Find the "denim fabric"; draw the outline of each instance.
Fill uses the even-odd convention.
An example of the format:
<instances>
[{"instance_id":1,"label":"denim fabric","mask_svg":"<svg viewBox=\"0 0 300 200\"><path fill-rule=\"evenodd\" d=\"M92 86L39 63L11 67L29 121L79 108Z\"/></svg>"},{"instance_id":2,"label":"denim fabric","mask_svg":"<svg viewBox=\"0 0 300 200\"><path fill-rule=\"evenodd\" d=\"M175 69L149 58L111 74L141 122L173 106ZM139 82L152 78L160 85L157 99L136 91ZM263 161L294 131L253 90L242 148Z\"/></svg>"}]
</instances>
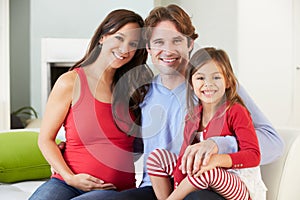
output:
<instances>
[{"instance_id":1,"label":"denim fabric","mask_svg":"<svg viewBox=\"0 0 300 200\"><path fill-rule=\"evenodd\" d=\"M184 198L184 200L197 200L201 199L210 200L225 200L225 198L224 198L218 194L213 191L209 190L198 190L200 191L196 191L191 193Z\"/></svg>"},{"instance_id":2,"label":"denim fabric","mask_svg":"<svg viewBox=\"0 0 300 200\"><path fill-rule=\"evenodd\" d=\"M119 192L115 191L107 190L92 191L84 194L73 199L71 200L94 200L98 199L105 200L150 200L156 200L156 198L153 190L151 186L147 187L142 187L134 189L130 189Z\"/></svg>"},{"instance_id":3,"label":"denim fabric","mask_svg":"<svg viewBox=\"0 0 300 200\"><path fill-rule=\"evenodd\" d=\"M72 200L94 200L98 199L101 200L105 200L110 199L114 197L120 193L120 192L113 190L92 190L94 191L87 192L81 195L71 199Z\"/></svg>"},{"instance_id":4,"label":"denim fabric","mask_svg":"<svg viewBox=\"0 0 300 200\"><path fill-rule=\"evenodd\" d=\"M84 192L71 186L67 184L63 181L55 178L52 178L46 182L39 187L32 195L29 199L30 200L68 200L80 195L84 193Z\"/></svg>"},{"instance_id":5,"label":"denim fabric","mask_svg":"<svg viewBox=\"0 0 300 200\"><path fill-rule=\"evenodd\" d=\"M94 190L89 192L85 192L81 190L75 188L65 183L65 182L55 178L51 178L51 179L40 186L33 194L29 199L30 200L70 200L70 199L74 200L78 200L95 199L95 198L100 199L109 199L115 195L113 194L116 194L121 193L113 190Z\"/></svg>"}]
</instances>

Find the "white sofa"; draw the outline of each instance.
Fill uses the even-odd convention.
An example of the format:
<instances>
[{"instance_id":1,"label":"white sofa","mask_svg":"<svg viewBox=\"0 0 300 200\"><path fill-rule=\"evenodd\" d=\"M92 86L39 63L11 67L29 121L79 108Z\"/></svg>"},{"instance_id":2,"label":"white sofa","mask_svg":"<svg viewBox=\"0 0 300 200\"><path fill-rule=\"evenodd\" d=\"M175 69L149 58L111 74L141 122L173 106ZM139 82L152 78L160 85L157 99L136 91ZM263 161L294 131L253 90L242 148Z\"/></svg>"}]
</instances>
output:
<instances>
[{"instance_id":1,"label":"white sofa","mask_svg":"<svg viewBox=\"0 0 300 200\"><path fill-rule=\"evenodd\" d=\"M262 166L262 173L263 179L268 189L267 196L267 200L300 200L300 189L299 185L300 177L300 130L293 129L289 128L282 128L278 130L279 134L281 135L285 143L285 149L282 157L278 160L273 163L268 165Z\"/></svg>"},{"instance_id":2,"label":"white sofa","mask_svg":"<svg viewBox=\"0 0 300 200\"><path fill-rule=\"evenodd\" d=\"M263 178L268 189L267 196L267 200L300 200L300 189L298 185L298 181L300 180L300 171L298 171L300 166L300 130L284 128L282 129L278 129L279 134L281 135L285 142L285 150L283 156L278 160L273 163L268 165L262 166L262 172ZM5 199L14 200L26 200L39 185L43 183L43 181L25 181L21 182L12 184L0 184L0 199L7 200ZM137 176L138 184L141 180L142 164L142 159L140 159L135 163L136 165Z\"/></svg>"}]
</instances>

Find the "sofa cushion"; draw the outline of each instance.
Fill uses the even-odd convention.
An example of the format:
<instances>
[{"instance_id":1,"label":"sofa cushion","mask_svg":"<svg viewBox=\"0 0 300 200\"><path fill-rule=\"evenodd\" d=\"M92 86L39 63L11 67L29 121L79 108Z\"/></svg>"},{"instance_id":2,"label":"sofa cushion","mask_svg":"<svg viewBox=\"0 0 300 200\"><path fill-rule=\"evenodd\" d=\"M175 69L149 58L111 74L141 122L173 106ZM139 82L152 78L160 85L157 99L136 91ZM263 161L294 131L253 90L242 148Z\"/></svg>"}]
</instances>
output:
<instances>
[{"instance_id":1,"label":"sofa cushion","mask_svg":"<svg viewBox=\"0 0 300 200\"><path fill-rule=\"evenodd\" d=\"M9 183L21 181L28 180L40 179L49 178L51 174L50 167L40 151L37 142L38 136L38 132L28 131L17 131L15 132L9 132L1 133L0 136L0 182Z\"/></svg>"}]
</instances>

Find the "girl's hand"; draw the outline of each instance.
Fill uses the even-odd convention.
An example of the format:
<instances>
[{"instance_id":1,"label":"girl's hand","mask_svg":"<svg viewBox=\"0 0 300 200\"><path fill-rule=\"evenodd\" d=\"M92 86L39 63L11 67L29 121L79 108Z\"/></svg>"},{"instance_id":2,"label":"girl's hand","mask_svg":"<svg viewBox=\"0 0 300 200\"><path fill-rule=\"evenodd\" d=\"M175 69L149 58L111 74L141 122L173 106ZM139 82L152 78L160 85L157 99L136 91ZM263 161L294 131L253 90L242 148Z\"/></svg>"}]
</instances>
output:
<instances>
[{"instance_id":1,"label":"girl's hand","mask_svg":"<svg viewBox=\"0 0 300 200\"><path fill-rule=\"evenodd\" d=\"M195 173L192 175L195 177L200 177L202 173L206 172L207 171L211 170L217 167L219 167L219 165L218 154L213 154L215 155L211 155L210 160L206 165L201 165L199 170Z\"/></svg>"},{"instance_id":2,"label":"girl's hand","mask_svg":"<svg viewBox=\"0 0 300 200\"><path fill-rule=\"evenodd\" d=\"M178 169L181 169L183 174L187 173L187 174L191 176L199 171L201 166L206 165L209 163L212 155L217 153L218 152L218 148L216 144L213 140L204 140L204 141L188 146L183 155L180 168Z\"/></svg>"},{"instance_id":3,"label":"girl's hand","mask_svg":"<svg viewBox=\"0 0 300 200\"><path fill-rule=\"evenodd\" d=\"M82 174L84 173L80 174L72 175L69 179L68 177L68 182L66 179L66 183L72 186L84 191L99 190L113 190L117 188L111 183L106 183L102 180L92 176L88 174Z\"/></svg>"},{"instance_id":4,"label":"girl's hand","mask_svg":"<svg viewBox=\"0 0 300 200\"><path fill-rule=\"evenodd\" d=\"M213 154L210 159L209 163L208 163L205 165L201 165L199 171L193 174L194 177L198 177L203 173L210 170L215 168L218 167L227 168L231 168L232 166L232 162L231 157L227 154Z\"/></svg>"}]
</instances>

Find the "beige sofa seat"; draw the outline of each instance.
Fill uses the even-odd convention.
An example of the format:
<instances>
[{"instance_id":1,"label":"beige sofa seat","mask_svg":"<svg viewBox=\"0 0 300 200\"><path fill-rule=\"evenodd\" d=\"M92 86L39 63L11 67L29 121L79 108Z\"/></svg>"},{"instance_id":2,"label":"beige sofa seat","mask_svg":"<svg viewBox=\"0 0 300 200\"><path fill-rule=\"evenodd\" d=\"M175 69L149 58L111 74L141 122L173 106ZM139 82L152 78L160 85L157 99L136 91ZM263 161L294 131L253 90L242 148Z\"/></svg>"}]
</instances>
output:
<instances>
[{"instance_id":1,"label":"beige sofa seat","mask_svg":"<svg viewBox=\"0 0 300 200\"><path fill-rule=\"evenodd\" d=\"M268 189L267 196L267 200L300 200L300 189L299 185L300 177L300 130L288 128L282 128L278 130L279 134L281 135L285 143L285 146L283 156L278 160L271 164L265 165L261 167L263 179Z\"/></svg>"}]
</instances>

